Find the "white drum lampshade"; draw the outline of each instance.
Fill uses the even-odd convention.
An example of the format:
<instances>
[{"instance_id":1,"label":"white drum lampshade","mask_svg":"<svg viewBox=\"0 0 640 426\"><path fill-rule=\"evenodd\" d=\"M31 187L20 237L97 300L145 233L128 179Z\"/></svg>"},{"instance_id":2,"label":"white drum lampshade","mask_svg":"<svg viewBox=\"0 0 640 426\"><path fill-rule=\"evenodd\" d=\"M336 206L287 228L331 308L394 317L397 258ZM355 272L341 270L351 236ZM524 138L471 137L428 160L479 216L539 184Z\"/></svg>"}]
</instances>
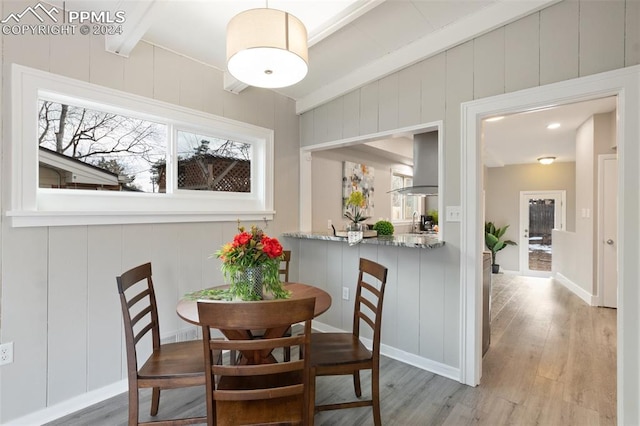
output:
<instances>
[{"instance_id":1,"label":"white drum lampshade","mask_svg":"<svg viewBox=\"0 0 640 426\"><path fill-rule=\"evenodd\" d=\"M240 81L252 86L267 88L276 88L290 86L300 81L306 76L308 69L307 31L304 25L298 18L284 11L273 9L260 8L248 10L237 15L229 22L227 29L227 64L230 74Z\"/></svg>"}]
</instances>

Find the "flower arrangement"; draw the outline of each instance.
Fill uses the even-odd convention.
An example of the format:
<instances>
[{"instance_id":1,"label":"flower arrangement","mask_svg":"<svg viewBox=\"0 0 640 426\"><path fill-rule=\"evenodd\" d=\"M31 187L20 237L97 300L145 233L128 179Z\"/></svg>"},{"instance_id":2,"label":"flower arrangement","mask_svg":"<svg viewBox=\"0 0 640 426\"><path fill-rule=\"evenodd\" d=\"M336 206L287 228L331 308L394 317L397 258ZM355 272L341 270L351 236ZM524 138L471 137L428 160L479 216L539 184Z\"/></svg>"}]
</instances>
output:
<instances>
[{"instance_id":1,"label":"flower arrangement","mask_svg":"<svg viewBox=\"0 0 640 426\"><path fill-rule=\"evenodd\" d=\"M239 233L235 235L233 241L224 245L214 254L223 261L221 269L226 280L231 283L229 291L231 297L236 297L245 300L258 300L262 298L262 290L254 289L253 280L259 280L267 291L271 293L276 299L289 298L289 291L283 288L279 275L279 267L283 257L283 248L279 241L266 235L263 231L255 225L248 231L238 223Z\"/></svg>"},{"instance_id":2,"label":"flower arrangement","mask_svg":"<svg viewBox=\"0 0 640 426\"><path fill-rule=\"evenodd\" d=\"M353 191L347 199L345 205L351 210L344 213L344 216L353 222L357 224L370 218L362 214L362 209L366 208L366 199L361 191Z\"/></svg>"}]
</instances>

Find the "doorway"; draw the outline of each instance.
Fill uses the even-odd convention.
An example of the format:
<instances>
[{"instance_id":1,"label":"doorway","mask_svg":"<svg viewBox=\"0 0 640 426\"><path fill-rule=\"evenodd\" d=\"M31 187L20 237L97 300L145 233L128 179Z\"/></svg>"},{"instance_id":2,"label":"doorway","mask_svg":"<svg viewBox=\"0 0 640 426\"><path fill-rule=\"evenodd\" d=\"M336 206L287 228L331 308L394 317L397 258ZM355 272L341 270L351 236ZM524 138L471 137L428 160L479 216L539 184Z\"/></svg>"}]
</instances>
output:
<instances>
[{"instance_id":1,"label":"doorway","mask_svg":"<svg viewBox=\"0 0 640 426\"><path fill-rule=\"evenodd\" d=\"M522 274L527 276L550 277L552 272L553 240L553 229L564 230L566 214L566 191L520 191L520 270Z\"/></svg>"},{"instance_id":2,"label":"doorway","mask_svg":"<svg viewBox=\"0 0 640 426\"><path fill-rule=\"evenodd\" d=\"M510 112L514 112L574 101L592 99L612 95L618 96L618 115L617 120L618 152L626 155L620 155L617 180L620 184L619 190L623 191L626 184L632 185L639 180L640 170L637 166L637 161L640 156L640 146L632 142L640 139L640 127L634 117L640 116L640 106L636 100L640 89L640 67L628 67L622 69L483 99L462 103L461 192L462 196L461 257L460 279L462 296L461 313L461 381L472 386L479 384L482 371L481 345L482 301L482 270L481 255L483 246L482 199L482 181L483 171L480 147L481 135L478 125L484 117ZM640 287L633 285L637 280L638 264L633 262L640 250L640 239L637 232L637 212L634 208L640 201L640 192L626 190L624 199L618 197L618 262L618 288L619 294L617 315L618 417L620 424L637 423L640 419L636 404L640 382L634 372L640 371L640 348L637 344L637 336L629 332L638 321L639 313ZM621 239L621 235L630 237Z\"/></svg>"}]
</instances>

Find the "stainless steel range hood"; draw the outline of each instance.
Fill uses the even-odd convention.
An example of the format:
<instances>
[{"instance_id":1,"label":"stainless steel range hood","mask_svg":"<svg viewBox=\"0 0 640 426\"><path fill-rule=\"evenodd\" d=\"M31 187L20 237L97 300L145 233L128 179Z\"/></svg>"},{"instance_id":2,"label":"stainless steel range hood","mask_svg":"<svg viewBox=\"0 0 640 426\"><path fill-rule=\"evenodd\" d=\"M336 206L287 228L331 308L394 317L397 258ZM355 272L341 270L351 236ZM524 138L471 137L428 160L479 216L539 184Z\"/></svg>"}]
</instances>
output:
<instances>
[{"instance_id":1,"label":"stainless steel range hood","mask_svg":"<svg viewBox=\"0 0 640 426\"><path fill-rule=\"evenodd\" d=\"M428 196L438 195L438 134L436 130L433 132L424 133L414 135L413 148L413 157L414 161L413 170L413 186L392 190L391 193L399 193L405 195Z\"/></svg>"}]
</instances>

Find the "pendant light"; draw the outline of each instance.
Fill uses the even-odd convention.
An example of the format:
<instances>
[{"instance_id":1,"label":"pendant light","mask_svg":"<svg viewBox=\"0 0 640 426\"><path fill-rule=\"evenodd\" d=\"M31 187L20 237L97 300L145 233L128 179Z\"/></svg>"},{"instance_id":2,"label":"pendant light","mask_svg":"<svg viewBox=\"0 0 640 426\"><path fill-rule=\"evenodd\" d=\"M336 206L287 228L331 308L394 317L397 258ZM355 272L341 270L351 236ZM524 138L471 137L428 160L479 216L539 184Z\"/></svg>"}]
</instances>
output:
<instances>
[{"instance_id":1,"label":"pendant light","mask_svg":"<svg viewBox=\"0 0 640 426\"><path fill-rule=\"evenodd\" d=\"M232 18L227 27L227 64L230 74L238 80L252 86L267 88L276 88L290 86L300 81L306 76L308 69L307 31L304 25L298 18L281 10L265 8L257 8L242 12Z\"/></svg>"}]
</instances>

